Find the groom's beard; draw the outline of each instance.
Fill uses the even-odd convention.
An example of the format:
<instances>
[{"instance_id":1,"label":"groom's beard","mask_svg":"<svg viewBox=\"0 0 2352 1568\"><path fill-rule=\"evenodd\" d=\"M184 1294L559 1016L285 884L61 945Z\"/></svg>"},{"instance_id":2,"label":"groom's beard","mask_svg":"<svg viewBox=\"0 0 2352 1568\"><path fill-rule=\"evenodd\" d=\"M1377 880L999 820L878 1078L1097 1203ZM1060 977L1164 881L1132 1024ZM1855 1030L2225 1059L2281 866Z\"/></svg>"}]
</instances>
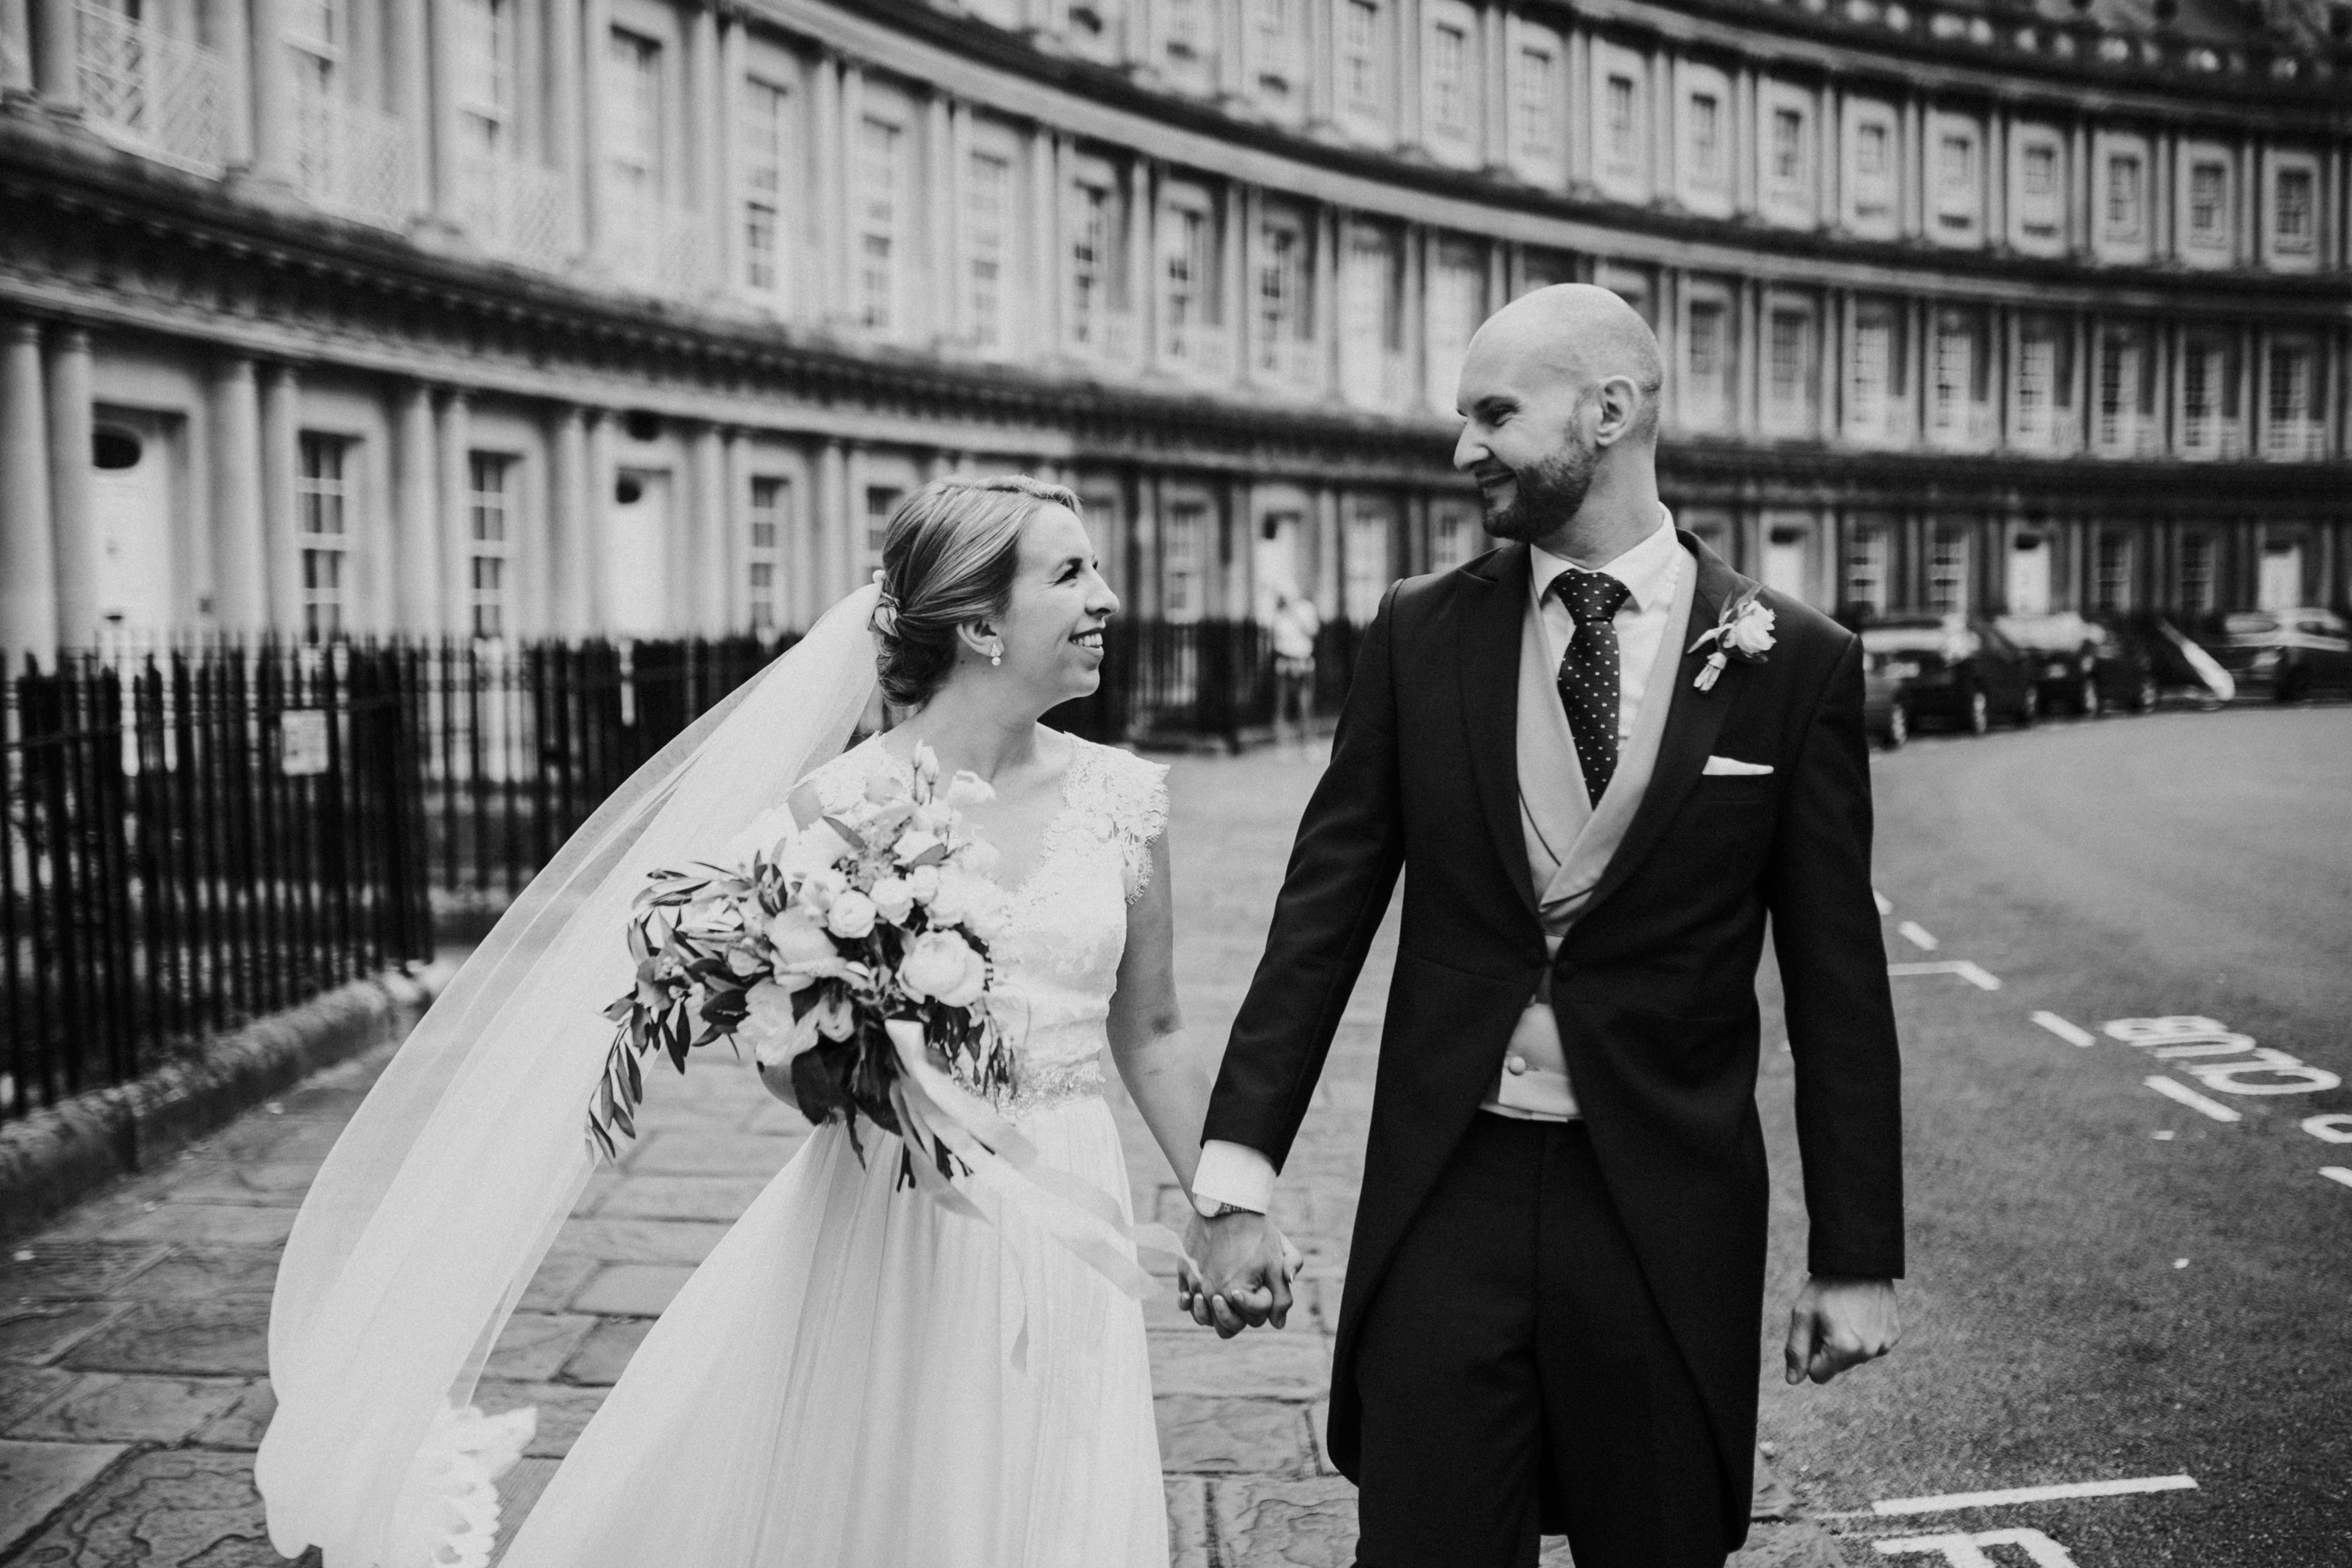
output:
<instances>
[{"instance_id":1,"label":"groom's beard","mask_svg":"<svg viewBox=\"0 0 2352 1568\"><path fill-rule=\"evenodd\" d=\"M1556 531L1580 510L1590 489L1600 459L1599 447L1587 445L1571 437L1566 448L1527 468L1512 470L1513 492L1509 504L1498 507L1487 500L1483 520L1486 530L1493 536L1513 542L1532 542Z\"/></svg>"}]
</instances>

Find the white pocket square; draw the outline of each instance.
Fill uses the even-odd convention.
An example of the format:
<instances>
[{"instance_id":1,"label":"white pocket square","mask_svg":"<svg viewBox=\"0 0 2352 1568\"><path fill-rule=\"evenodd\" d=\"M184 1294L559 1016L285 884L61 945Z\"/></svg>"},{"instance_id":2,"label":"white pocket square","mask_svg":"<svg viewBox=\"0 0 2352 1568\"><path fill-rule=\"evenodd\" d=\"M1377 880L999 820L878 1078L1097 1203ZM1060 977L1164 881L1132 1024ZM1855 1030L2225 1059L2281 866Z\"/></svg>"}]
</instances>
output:
<instances>
[{"instance_id":1,"label":"white pocket square","mask_svg":"<svg viewBox=\"0 0 2352 1568\"><path fill-rule=\"evenodd\" d=\"M1774 771L1771 765L1747 762L1717 755L1711 755L1706 758L1703 770L1703 776L1753 776L1771 774Z\"/></svg>"}]
</instances>

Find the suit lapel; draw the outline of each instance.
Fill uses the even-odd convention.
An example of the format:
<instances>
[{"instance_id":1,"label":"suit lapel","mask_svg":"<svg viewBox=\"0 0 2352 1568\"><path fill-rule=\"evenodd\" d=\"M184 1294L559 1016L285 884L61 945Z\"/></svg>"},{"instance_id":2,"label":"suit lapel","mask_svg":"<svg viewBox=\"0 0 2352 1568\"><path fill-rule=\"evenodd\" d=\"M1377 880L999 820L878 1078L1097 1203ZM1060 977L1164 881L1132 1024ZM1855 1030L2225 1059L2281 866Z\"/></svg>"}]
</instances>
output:
<instances>
[{"instance_id":1,"label":"suit lapel","mask_svg":"<svg viewBox=\"0 0 2352 1568\"><path fill-rule=\"evenodd\" d=\"M1654 769L1640 805L1584 910L1586 919L1624 882L1656 843L1704 768L1728 710L1743 685L1738 662L1728 665L1712 691L1699 692L1695 683L1709 650L1685 652L1676 664L1670 707ZM1683 637L1685 647L1717 622L1722 605L1751 584L1703 542L1677 530L1684 545L1696 556L1698 570L1688 623Z\"/></svg>"},{"instance_id":2,"label":"suit lapel","mask_svg":"<svg viewBox=\"0 0 2352 1568\"><path fill-rule=\"evenodd\" d=\"M1465 571L1466 581L1476 585L1462 598L1457 626L1461 701L1475 790L1490 832L1513 884L1531 915L1537 912L1537 898L1519 819L1516 733L1521 632L1528 591L1530 555L1526 544L1505 546Z\"/></svg>"}]
</instances>

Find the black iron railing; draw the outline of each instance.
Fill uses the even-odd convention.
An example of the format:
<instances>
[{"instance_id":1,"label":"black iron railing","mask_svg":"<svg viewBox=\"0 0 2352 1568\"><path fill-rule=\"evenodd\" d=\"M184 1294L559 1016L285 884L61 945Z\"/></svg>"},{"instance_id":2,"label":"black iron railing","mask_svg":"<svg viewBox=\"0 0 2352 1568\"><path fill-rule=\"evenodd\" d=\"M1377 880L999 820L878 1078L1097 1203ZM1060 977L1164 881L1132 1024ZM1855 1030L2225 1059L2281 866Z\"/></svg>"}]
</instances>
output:
<instances>
[{"instance_id":1,"label":"black iron railing","mask_svg":"<svg viewBox=\"0 0 2352 1568\"><path fill-rule=\"evenodd\" d=\"M299 1002L356 976L432 951L436 920L477 927L503 906L607 795L653 753L788 645L743 639L519 644L428 642L192 648L136 657L74 656L6 682L0 773L0 1120L153 1070L207 1035ZM1100 690L1047 716L1056 726L1105 742L1240 741L1273 722L1276 665L1265 631L1249 622L1112 623ZM1336 623L1318 637L1314 683L1319 713L1335 714L1352 672L1358 631Z\"/></svg>"}]
</instances>

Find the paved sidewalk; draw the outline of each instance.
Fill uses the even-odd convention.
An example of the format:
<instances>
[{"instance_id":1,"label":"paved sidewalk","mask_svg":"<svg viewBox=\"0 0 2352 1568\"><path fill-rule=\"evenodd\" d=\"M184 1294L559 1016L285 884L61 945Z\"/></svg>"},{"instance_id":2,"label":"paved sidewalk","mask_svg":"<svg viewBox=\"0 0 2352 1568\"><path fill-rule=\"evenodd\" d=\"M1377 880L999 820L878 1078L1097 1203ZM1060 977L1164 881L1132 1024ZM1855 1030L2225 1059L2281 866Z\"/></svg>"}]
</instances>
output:
<instances>
[{"instance_id":1,"label":"paved sidewalk","mask_svg":"<svg viewBox=\"0 0 2352 1568\"><path fill-rule=\"evenodd\" d=\"M168 1170L123 1183L0 1259L0 1563L111 1568L263 1568L275 1563L250 1482L250 1460L272 1406L265 1376L267 1313L277 1255L309 1180L382 1062L381 1055L329 1072L195 1148ZM1353 1552L1353 1492L1319 1452L1330 1342L1354 1205L1393 932L1377 945L1279 1193L1277 1215L1311 1261L1289 1329L1222 1342L1158 1299L1148 1310L1178 1568L1347 1565ZM637 1142L618 1170L598 1174L520 1307L479 1389L485 1409L537 1405L540 1436L505 1489L510 1522L528 1508L651 1323L698 1261L805 1135L805 1125L719 1055L686 1075L654 1074ZM1194 1039L1216 1050L1254 966L1293 826L1316 770L1264 753L1238 761L1187 760L1177 764L1174 834L1180 980ZM1117 1098L1138 1205L1181 1223L1181 1196L1132 1107ZM1737 1568L1836 1565L1836 1549L1816 1525L1760 1524ZM1568 1561L1556 1542L1545 1563Z\"/></svg>"}]
</instances>

